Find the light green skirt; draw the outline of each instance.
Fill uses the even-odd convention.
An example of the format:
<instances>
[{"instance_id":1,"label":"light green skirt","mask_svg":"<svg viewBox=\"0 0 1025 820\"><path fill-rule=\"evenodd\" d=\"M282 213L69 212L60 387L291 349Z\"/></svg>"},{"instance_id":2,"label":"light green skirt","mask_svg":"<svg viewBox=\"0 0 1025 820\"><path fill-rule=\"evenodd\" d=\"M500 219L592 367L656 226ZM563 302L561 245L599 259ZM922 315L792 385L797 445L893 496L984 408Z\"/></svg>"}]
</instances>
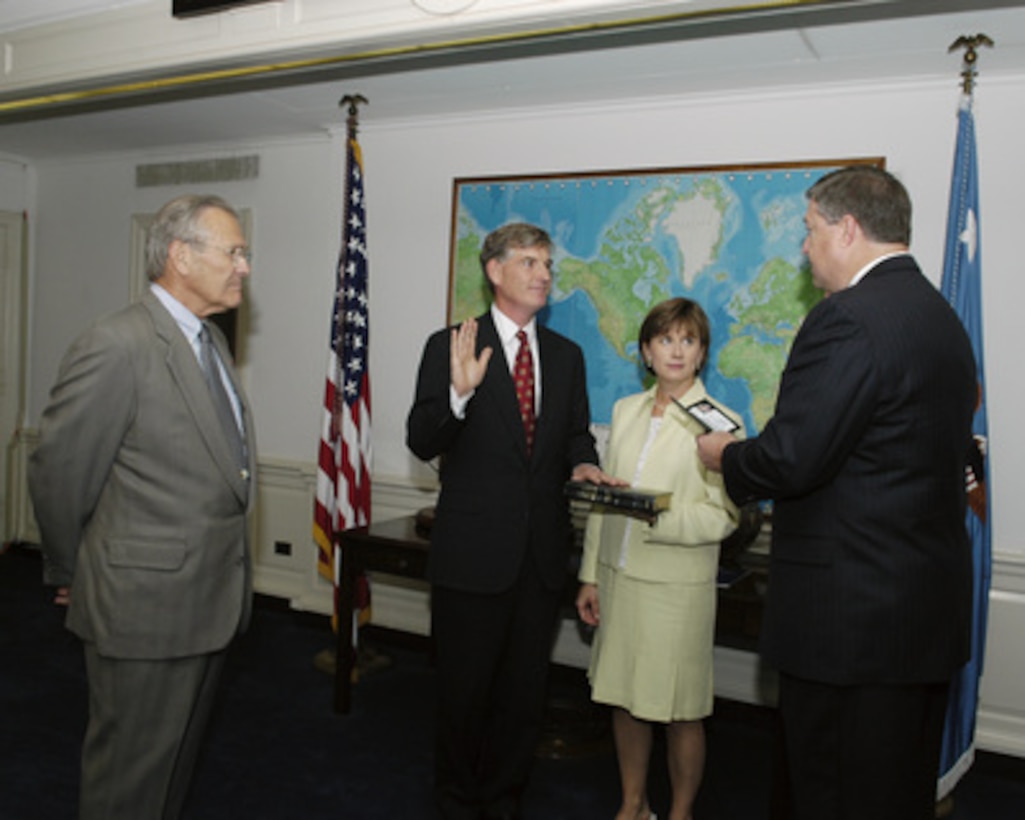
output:
<instances>
[{"instance_id":1,"label":"light green skirt","mask_svg":"<svg viewBox=\"0 0 1025 820\"><path fill-rule=\"evenodd\" d=\"M593 643L589 672L593 700L625 709L638 719L662 722L699 719L711 715L714 695L713 674L714 623L716 608L716 588L714 582L695 584L642 581L626 577L605 565L598 565L598 585L601 620Z\"/></svg>"}]
</instances>

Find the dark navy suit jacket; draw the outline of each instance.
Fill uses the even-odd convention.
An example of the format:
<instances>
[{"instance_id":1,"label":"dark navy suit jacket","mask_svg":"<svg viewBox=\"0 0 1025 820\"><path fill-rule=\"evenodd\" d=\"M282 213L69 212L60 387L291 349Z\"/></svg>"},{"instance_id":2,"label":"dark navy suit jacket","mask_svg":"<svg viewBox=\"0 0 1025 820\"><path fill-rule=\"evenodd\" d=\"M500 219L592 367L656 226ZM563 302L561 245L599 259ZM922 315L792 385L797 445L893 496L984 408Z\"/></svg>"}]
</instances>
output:
<instances>
[{"instance_id":1,"label":"dark navy suit jacket","mask_svg":"<svg viewBox=\"0 0 1025 820\"><path fill-rule=\"evenodd\" d=\"M762 636L763 656L781 671L812 680L841 684L945 681L969 657L972 563L966 531L964 470L977 391L973 352L960 320L908 254L879 262L860 283L824 299L809 313L796 338L782 379L775 413L759 437L728 446L723 455L723 470L727 491L738 505L757 499L775 499L769 584Z\"/></svg>"},{"instance_id":2,"label":"dark navy suit jacket","mask_svg":"<svg viewBox=\"0 0 1025 820\"><path fill-rule=\"evenodd\" d=\"M484 379L469 402L464 419L457 419L450 409L450 328L437 332L427 341L419 370L415 399L407 420L407 444L424 461L441 455L441 488L431 535L430 580L435 584L464 591L494 593L511 588L525 560L534 560L547 587L557 590L566 582L571 530L564 485L577 463L598 463L590 423L583 355L577 344L539 325L537 329L541 372L541 405L532 452L528 455L514 385L491 314L478 317L477 351L489 346L494 351Z\"/></svg>"}]
</instances>

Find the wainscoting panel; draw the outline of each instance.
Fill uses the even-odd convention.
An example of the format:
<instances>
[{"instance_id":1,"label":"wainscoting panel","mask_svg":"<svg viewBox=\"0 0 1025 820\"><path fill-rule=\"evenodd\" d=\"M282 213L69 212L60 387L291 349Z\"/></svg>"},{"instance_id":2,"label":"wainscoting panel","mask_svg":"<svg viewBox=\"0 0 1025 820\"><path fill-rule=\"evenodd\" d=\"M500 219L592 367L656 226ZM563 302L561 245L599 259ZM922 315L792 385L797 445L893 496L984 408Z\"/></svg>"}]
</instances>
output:
<instances>
[{"instance_id":1,"label":"wainscoting panel","mask_svg":"<svg viewBox=\"0 0 1025 820\"><path fill-rule=\"evenodd\" d=\"M258 495L253 522L252 550L254 569L254 586L257 592L291 600L300 594L309 582L311 568L316 572L316 551L312 537L313 503L316 475L312 464L269 459L259 461L257 477ZM330 607L330 591L328 587L328 603Z\"/></svg>"},{"instance_id":2,"label":"wainscoting panel","mask_svg":"<svg viewBox=\"0 0 1025 820\"><path fill-rule=\"evenodd\" d=\"M1025 758L1025 557L1004 554L994 556L993 573L989 603L988 631L976 731L976 741L979 748Z\"/></svg>"},{"instance_id":3,"label":"wainscoting panel","mask_svg":"<svg viewBox=\"0 0 1025 820\"><path fill-rule=\"evenodd\" d=\"M333 612L333 591L330 582L320 575L317 566L317 549L312 537L313 503L316 485L316 472L313 464L261 458L259 469L259 502L254 525L254 582L257 592L287 599L295 609L326 614ZM371 579L373 622L381 626L421 634L430 632L426 592L427 585L381 575ZM436 492L431 488L418 487L386 477L376 477L373 482L371 515L374 521L384 521L409 515L434 503Z\"/></svg>"}]
</instances>

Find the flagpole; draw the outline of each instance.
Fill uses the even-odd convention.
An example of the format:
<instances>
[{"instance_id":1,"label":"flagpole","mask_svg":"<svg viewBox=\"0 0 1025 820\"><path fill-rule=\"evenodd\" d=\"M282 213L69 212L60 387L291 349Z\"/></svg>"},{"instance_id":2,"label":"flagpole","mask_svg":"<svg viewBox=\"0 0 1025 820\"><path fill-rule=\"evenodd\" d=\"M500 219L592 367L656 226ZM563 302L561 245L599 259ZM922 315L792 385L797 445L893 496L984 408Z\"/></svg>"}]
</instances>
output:
<instances>
[{"instance_id":1,"label":"flagpole","mask_svg":"<svg viewBox=\"0 0 1025 820\"><path fill-rule=\"evenodd\" d=\"M349 711L348 684L356 670L355 649L358 623L370 617L370 594L365 575L356 575L342 547L345 531L370 525L372 444L370 407L368 262L362 154L357 139L359 105L369 101L361 94L343 96L338 105L347 107L341 241L335 275L330 341L318 455L313 534L318 550L317 571L333 584L335 644L334 659L314 659L317 666L335 674L335 712L344 713ZM337 686L338 678L346 678L346 686Z\"/></svg>"},{"instance_id":2,"label":"flagpole","mask_svg":"<svg viewBox=\"0 0 1025 820\"><path fill-rule=\"evenodd\" d=\"M958 112L958 124L950 198L941 291L961 320L971 341L977 367L978 397L972 428L972 442L965 468L967 509L965 525L972 555L973 578L972 641L970 658L954 676L951 683L938 771L936 817L948 817L953 811L953 789L974 761L976 719L985 646L989 590L992 564L990 520L989 451L981 308L981 234L979 220L978 183L974 121L972 109L979 47L993 47L993 40L981 34L960 36L949 48L947 53L964 48L961 76L962 96Z\"/></svg>"}]
</instances>

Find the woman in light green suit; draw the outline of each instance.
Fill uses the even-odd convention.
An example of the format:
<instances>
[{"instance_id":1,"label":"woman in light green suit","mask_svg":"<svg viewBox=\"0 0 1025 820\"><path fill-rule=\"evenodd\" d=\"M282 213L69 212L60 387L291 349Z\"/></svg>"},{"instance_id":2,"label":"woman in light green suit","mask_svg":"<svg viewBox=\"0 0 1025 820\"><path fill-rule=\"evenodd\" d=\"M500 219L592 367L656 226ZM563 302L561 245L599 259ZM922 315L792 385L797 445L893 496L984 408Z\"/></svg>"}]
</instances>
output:
<instances>
[{"instance_id":1,"label":"woman in light green suit","mask_svg":"<svg viewBox=\"0 0 1025 820\"><path fill-rule=\"evenodd\" d=\"M622 803L616 820L643 820L654 817L647 799L647 776L654 724L666 725L668 764L673 793L670 820L691 820L692 805L702 777L705 754L703 718L711 713L713 701L713 655L716 584L720 542L736 528L739 513L726 494L720 474L707 472L698 459L694 440L705 428L682 408L709 398L698 374L707 359L710 335L708 318L698 303L679 297L657 304L643 321L639 335L640 351L656 382L649 390L620 399L614 407L605 471L636 486L672 492L670 507L652 522L613 512L592 512L587 524L577 606L582 621L597 628L589 671L593 700L613 706L613 727L622 785ZM739 425L739 416L716 402Z\"/></svg>"}]
</instances>

